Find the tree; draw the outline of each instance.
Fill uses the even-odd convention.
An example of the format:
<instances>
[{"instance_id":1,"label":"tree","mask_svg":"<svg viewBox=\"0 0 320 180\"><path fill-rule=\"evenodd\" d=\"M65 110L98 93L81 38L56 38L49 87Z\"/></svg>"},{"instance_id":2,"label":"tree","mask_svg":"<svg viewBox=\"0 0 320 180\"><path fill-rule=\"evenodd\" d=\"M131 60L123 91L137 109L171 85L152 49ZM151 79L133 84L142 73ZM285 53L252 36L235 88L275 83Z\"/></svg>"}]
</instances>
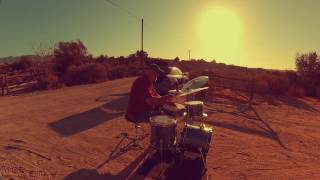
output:
<instances>
[{"instance_id":1,"label":"tree","mask_svg":"<svg viewBox=\"0 0 320 180\"><path fill-rule=\"evenodd\" d=\"M174 61L178 61L176 62L180 61L180 59L178 56L174 58Z\"/></svg>"},{"instance_id":2,"label":"tree","mask_svg":"<svg viewBox=\"0 0 320 180\"><path fill-rule=\"evenodd\" d=\"M316 92L316 86L320 84L320 61L318 56L316 52L312 52L308 53L302 54L297 54L296 57L296 67L298 74L301 78L301 82L303 85L307 94L307 95L314 96Z\"/></svg>"},{"instance_id":3,"label":"tree","mask_svg":"<svg viewBox=\"0 0 320 180\"><path fill-rule=\"evenodd\" d=\"M298 73L299 73L304 76L315 76L320 73L320 61L318 56L316 52L309 52L311 53L303 54L297 54L296 57L296 66Z\"/></svg>"},{"instance_id":4,"label":"tree","mask_svg":"<svg viewBox=\"0 0 320 180\"><path fill-rule=\"evenodd\" d=\"M148 57L148 53L142 50L138 51L136 51L135 55L138 59L139 58L143 60L146 60Z\"/></svg>"},{"instance_id":5,"label":"tree","mask_svg":"<svg viewBox=\"0 0 320 180\"><path fill-rule=\"evenodd\" d=\"M54 58L56 62L55 68L54 68L57 73L61 75L63 75L66 71L69 66L74 65L79 65L83 62L85 62L88 58L88 54L87 49L84 45L80 40L76 40L78 41L63 42L59 42L56 46L54 50Z\"/></svg>"}]
</instances>

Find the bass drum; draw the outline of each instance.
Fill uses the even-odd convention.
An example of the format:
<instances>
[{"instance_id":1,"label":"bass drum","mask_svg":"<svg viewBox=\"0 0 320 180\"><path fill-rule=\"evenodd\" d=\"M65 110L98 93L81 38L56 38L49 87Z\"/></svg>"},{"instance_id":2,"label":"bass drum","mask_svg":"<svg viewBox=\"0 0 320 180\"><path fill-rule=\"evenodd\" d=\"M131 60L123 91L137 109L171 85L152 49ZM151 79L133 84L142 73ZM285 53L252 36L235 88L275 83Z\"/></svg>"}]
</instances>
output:
<instances>
[{"instance_id":1,"label":"bass drum","mask_svg":"<svg viewBox=\"0 0 320 180\"><path fill-rule=\"evenodd\" d=\"M206 155L209 149L211 141L212 133L213 132L212 128L204 126L198 125L193 125L187 124L184 128L182 134L182 138L181 145L184 149L189 150L196 150L201 149L204 154Z\"/></svg>"},{"instance_id":2,"label":"bass drum","mask_svg":"<svg viewBox=\"0 0 320 180\"><path fill-rule=\"evenodd\" d=\"M151 146L155 148L155 149L162 150L168 149L172 147L176 144L176 123L177 123L175 119L169 116L163 115L156 115L158 116L154 116L150 117L151 133L150 140Z\"/></svg>"}]
</instances>

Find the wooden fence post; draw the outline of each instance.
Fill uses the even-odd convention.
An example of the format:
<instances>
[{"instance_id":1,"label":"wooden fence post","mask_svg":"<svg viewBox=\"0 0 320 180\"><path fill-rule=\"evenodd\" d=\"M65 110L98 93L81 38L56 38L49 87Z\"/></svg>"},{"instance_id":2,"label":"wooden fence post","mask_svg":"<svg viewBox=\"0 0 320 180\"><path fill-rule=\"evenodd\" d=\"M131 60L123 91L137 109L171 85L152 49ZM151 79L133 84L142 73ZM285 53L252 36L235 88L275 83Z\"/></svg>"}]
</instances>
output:
<instances>
[{"instance_id":1,"label":"wooden fence post","mask_svg":"<svg viewBox=\"0 0 320 180\"><path fill-rule=\"evenodd\" d=\"M3 80L4 82L4 77L1 73L0 80L1 94L3 97L4 95L4 85Z\"/></svg>"},{"instance_id":2,"label":"wooden fence post","mask_svg":"<svg viewBox=\"0 0 320 180\"><path fill-rule=\"evenodd\" d=\"M5 83L6 90L6 94L9 94L8 79L7 72L4 76L5 81L4 85Z\"/></svg>"}]
</instances>

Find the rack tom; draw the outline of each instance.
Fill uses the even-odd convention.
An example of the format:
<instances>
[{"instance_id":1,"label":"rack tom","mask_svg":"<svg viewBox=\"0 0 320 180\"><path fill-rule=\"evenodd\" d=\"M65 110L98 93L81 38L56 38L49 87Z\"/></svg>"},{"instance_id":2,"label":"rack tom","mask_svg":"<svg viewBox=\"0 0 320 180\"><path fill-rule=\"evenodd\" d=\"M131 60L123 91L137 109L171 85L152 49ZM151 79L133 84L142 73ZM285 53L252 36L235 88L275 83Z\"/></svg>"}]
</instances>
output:
<instances>
[{"instance_id":1,"label":"rack tom","mask_svg":"<svg viewBox=\"0 0 320 180\"><path fill-rule=\"evenodd\" d=\"M187 115L189 117L198 116L202 116L203 114L203 108L204 104L203 101L189 101L185 102L185 103Z\"/></svg>"}]
</instances>

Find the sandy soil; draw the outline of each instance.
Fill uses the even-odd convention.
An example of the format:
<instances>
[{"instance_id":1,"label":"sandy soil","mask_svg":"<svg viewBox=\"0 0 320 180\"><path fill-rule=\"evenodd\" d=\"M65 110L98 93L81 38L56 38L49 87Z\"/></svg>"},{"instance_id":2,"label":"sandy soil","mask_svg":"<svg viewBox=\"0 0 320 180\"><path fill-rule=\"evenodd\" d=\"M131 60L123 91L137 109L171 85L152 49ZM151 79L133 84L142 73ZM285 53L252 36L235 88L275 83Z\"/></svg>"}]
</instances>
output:
<instances>
[{"instance_id":1,"label":"sandy soil","mask_svg":"<svg viewBox=\"0 0 320 180\"><path fill-rule=\"evenodd\" d=\"M80 86L17 96L0 97L0 175L5 179L126 179L154 179L164 177L170 180L170 173L159 175L159 164L152 166L146 162L151 156L148 150L150 129L148 124L142 124L142 148L135 148L130 145L132 141L124 134L134 135L134 125L126 121L123 116L128 98L129 91L133 78L129 78L97 84ZM252 110L225 99L217 99L206 103L206 112L210 115L206 123L214 128L210 151L207 158L208 171L204 178L215 179L320 179L320 102L314 99L278 98L276 106L264 102L254 105ZM190 165L185 165L186 169L176 173L188 175L200 165L192 161ZM171 171L171 175L177 172Z\"/></svg>"}]
</instances>

